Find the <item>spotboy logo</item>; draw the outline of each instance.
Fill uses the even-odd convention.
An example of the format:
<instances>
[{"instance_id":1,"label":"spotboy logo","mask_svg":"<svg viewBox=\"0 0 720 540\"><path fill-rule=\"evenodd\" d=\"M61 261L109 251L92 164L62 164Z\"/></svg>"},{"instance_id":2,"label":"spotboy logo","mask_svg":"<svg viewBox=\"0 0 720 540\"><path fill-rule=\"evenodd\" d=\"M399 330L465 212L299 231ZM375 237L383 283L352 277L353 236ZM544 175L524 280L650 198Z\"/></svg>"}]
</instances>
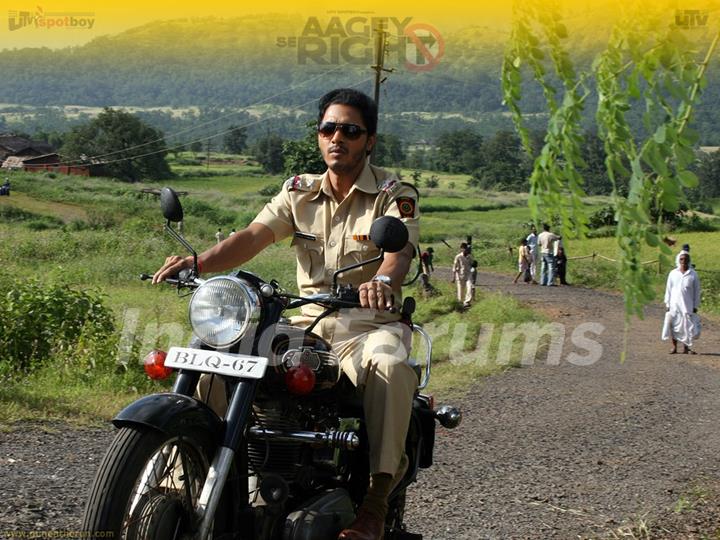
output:
<instances>
[{"instance_id":1,"label":"spotboy logo","mask_svg":"<svg viewBox=\"0 0 720 540\"><path fill-rule=\"evenodd\" d=\"M368 65L374 61L375 34L380 27L386 31L387 41L385 51L390 58L394 57L409 70L417 72L430 71L438 65L444 54L445 43L441 34L433 25L420 22L413 22L412 17L403 18L354 16L344 19L338 16L332 16L324 23L317 17L309 17L300 36L278 37L275 44L281 48L297 48L298 63L302 65L312 63L323 65L345 63L361 65Z\"/></svg>"},{"instance_id":2,"label":"spotboy logo","mask_svg":"<svg viewBox=\"0 0 720 540\"><path fill-rule=\"evenodd\" d=\"M33 27L39 29L48 29L88 30L92 29L95 23L95 12L45 12L42 7L38 6L36 11L9 11L8 22L8 27L11 32L26 27Z\"/></svg>"}]
</instances>

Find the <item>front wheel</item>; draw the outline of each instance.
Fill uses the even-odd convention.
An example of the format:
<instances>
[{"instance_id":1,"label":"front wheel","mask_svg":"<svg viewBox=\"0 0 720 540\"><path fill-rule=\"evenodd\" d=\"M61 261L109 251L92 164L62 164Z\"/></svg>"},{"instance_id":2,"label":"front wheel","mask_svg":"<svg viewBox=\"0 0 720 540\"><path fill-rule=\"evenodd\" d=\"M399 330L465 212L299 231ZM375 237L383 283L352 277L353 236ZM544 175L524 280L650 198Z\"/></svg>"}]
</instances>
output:
<instances>
[{"instance_id":1,"label":"front wheel","mask_svg":"<svg viewBox=\"0 0 720 540\"><path fill-rule=\"evenodd\" d=\"M169 435L150 428L139 426L122 427L106 453L95 479L85 511L82 530L87 532L91 538L108 538L134 540L161 540L186 537L192 534L196 527L194 510L202 489L215 447L208 437L203 437L197 433L186 436ZM219 533L219 523L224 520L222 501L215 522L215 533Z\"/></svg>"}]
</instances>

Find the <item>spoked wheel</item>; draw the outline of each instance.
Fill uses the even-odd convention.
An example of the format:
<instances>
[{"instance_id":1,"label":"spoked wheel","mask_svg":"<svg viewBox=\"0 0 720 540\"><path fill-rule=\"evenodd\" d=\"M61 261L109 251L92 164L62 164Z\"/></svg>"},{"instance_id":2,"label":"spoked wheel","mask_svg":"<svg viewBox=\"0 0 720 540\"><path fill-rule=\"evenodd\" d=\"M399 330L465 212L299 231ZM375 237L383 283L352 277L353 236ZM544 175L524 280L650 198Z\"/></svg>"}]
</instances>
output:
<instances>
[{"instance_id":1,"label":"spoked wheel","mask_svg":"<svg viewBox=\"0 0 720 540\"><path fill-rule=\"evenodd\" d=\"M197 525L194 513L214 450L214 444L195 433L190 436L171 436L148 428L138 427L125 427L119 431L103 460L94 482L85 512L83 530L105 538L111 533L115 539L140 540L153 540L178 539L192 535ZM222 521L223 515L217 515L215 523ZM218 511L223 514L222 504Z\"/></svg>"}]
</instances>

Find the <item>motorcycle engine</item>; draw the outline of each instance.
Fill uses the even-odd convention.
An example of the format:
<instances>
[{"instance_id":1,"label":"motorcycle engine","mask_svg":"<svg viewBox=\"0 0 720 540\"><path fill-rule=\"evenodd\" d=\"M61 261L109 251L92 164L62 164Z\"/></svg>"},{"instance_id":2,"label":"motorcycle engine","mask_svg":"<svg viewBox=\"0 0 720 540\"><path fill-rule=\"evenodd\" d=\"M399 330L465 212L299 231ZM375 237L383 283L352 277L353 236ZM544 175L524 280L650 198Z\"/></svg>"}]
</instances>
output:
<instances>
[{"instance_id":1,"label":"motorcycle engine","mask_svg":"<svg viewBox=\"0 0 720 540\"><path fill-rule=\"evenodd\" d=\"M253 441L248 444L248 458L252 469L260 475L267 472L271 472L282 477L286 481L291 482L295 480L301 456L302 444L297 442L276 441ZM286 414L283 410L271 407L263 407L256 405L253 410L258 426L276 430L300 430L299 420L292 415Z\"/></svg>"}]
</instances>

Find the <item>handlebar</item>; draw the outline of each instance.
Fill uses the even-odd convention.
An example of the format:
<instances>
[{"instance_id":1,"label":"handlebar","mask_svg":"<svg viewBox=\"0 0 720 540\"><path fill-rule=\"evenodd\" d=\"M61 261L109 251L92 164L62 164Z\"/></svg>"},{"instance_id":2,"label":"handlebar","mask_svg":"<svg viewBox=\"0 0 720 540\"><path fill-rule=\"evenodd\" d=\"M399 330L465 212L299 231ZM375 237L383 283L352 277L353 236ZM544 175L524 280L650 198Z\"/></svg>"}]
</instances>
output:
<instances>
[{"instance_id":1,"label":"handlebar","mask_svg":"<svg viewBox=\"0 0 720 540\"><path fill-rule=\"evenodd\" d=\"M349 289L341 289L338 295L334 295L329 293L323 293L312 295L305 297L301 297L287 296L292 299L286 308L293 309L309 304L318 304L330 308L361 308L358 290ZM398 312L398 308L393 306L386 311L393 314Z\"/></svg>"},{"instance_id":2,"label":"handlebar","mask_svg":"<svg viewBox=\"0 0 720 540\"><path fill-rule=\"evenodd\" d=\"M169 285L176 286L179 288L197 288L201 284L196 277L192 277L186 278L181 275L178 275L174 277L169 277L164 280L165 283ZM154 275L143 273L138 277L143 281L151 280Z\"/></svg>"},{"instance_id":3,"label":"handlebar","mask_svg":"<svg viewBox=\"0 0 720 540\"><path fill-rule=\"evenodd\" d=\"M309 304L318 304L330 308L361 308L358 290L348 287L346 288L341 288L337 295L326 293L321 293L304 297L299 297L286 294L282 296L292 300L287 304L287 309L293 309ZM197 278L185 279L181 276L169 277L164 280L167 284L181 288L185 287L190 288L197 288L200 284ZM139 277L143 281L151 280L154 276L143 272ZM393 314L398 312L398 308L393 306L386 311Z\"/></svg>"}]
</instances>

